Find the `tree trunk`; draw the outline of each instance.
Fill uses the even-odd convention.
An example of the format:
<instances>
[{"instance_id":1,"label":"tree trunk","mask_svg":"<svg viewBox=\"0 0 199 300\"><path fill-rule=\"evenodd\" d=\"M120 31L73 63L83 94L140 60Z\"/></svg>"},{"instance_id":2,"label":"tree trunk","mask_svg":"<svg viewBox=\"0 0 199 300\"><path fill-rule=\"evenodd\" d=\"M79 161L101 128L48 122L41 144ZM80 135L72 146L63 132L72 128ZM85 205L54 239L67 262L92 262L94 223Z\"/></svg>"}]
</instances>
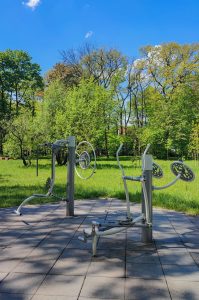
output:
<instances>
[{"instance_id":1,"label":"tree trunk","mask_svg":"<svg viewBox=\"0 0 199 300\"><path fill-rule=\"evenodd\" d=\"M105 142L105 149L107 158L109 158L108 144L108 138L107 134L107 130L105 127L105 136L104 134Z\"/></svg>"}]
</instances>

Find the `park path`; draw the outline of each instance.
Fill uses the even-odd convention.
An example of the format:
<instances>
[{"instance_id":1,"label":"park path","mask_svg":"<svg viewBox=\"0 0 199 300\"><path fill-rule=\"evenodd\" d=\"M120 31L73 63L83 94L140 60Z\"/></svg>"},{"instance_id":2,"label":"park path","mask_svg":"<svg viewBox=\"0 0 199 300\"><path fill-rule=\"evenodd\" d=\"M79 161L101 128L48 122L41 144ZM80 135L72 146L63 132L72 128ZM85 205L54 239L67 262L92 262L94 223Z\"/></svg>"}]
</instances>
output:
<instances>
[{"instance_id":1,"label":"park path","mask_svg":"<svg viewBox=\"0 0 199 300\"><path fill-rule=\"evenodd\" d=\"M153 214L154 224L153 236L154 242L149 245L145 245L140 242L140 228L130 228L125 232L99 239L97 257L93 258L91 254L91 246L90 242L86 244L78 240L78 236L82 233L83 228L87 227L94 220L102 221L119 218L125 214L125 203L117 199L98 199L96 200L81 200L75 202L75 212L77 217L65 217L65 203L52 204L39 206L28 206L23 208L24 216L13 215L13 208L0 209L0 300L91 300L107 299L111 300L122 299L144 299L158 300L163 299L199 299L199 217L191 217L182 213L159 209L155 209ZM136 215L139 211L139 205L135 204L132 208Z\"/></svg>"}]
</instances>

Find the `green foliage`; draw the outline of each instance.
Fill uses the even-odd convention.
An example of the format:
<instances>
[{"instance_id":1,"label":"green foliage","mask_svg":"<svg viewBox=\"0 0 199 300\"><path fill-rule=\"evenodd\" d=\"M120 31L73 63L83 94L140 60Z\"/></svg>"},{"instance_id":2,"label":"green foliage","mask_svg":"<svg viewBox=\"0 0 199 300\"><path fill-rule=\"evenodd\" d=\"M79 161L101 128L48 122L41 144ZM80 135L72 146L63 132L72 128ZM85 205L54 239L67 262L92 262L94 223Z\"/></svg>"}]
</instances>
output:
<instances>
[{"instance_id":1,"label":"green foliage","mask_svg":"<svg viewBox=\"0 0 199 300\"><path fill-rule=\"evenodd\" d=\"M77 87L67 91L62 83L58 81L52 83L45 92L44 103L44 112L46 124L46 131L51 140L65 137L71 135L75 135L78 141L87 140L102 148L104 144L104 134L107 129L111 133L113 118L114 102L109 91L98 85L92 79L82 79Z\"/></svg>"},{"instance_id":2,"label":"green foliage","mask_svg":"<svg viewBox=\"0 0 199 300\"><path fill-rule=\"evenodd\" d=\"M199 159L199 123L197 123L193 125L190 137L189 152L191 155L192 153L193 158L198 159Z\"/></svg>"},{"instance_id":3,"label":"green foliage","mask_svg":"<svg viewBox=\"0 0 199 300\"><path fill-rule=\"evenodd\" d=\"M13 120L12 120L7 124L8 132L6 136L6 141L4 144L4 153L13 158L21 158L26 167L27 163L26 159L30 160L29 159L29 156L31 156L32 151L36 145L39 141L38 138L38 134L39 130L38 123L33 120L33 118L29 111L25 110L22 111L24 112L19 115Z\"/></svg>"},{"instance_id":4,"label":"green foliage","mask_svg":"<svg viewBox=\"0 0 199 300\"><path fill-rule=\"evenodd\" d=\"M37 142L52 141L63 138L69 135L75 135L79 141L86 139L93 143L99 155L115 155L120 142L125 142L124 154L139 155L149 142L157 158L167 158L171 156L184 157L196 156L197 150L196 141L199 110L199 44L182 45L175 43L168 43L156 46L147 46L142 48L142 57L134 62L115 49L97 49L87 46L80 51L63 52L63 63L58 63L48 73L46 77L47 85L44 92L44 98L37 92L42 89L43 85L39 66L31 62L31 58L28 53L18 50L8 50L0 53L0 154L8 127L4 124L15 124L20 119L16 116L23 115L26 120L32 119L30 127L35 130L33 135L27 128L27 133L22 129L24 137L25 148L34 149ZM15 146L11 143L10 132L5 145L7 151L17 153L16 149L11 151ZM25 136L30 140L29 142L25 142ZM21 122L21 126L27 127Z\"/></svg>"}]
</instances>

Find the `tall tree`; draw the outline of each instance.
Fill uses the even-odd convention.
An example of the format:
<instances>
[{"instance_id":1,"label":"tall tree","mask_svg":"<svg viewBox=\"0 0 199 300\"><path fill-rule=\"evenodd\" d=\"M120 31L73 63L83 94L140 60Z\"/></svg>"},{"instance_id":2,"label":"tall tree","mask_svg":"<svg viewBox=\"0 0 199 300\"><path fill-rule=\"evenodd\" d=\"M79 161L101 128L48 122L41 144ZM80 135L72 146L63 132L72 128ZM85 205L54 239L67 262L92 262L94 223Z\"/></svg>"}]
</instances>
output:
<instances>
[{"instance_id":1,"label":"tall tree","mask_svg":"<svg viewBox=\"0 0 199 300\"><path fill-rule=\"evenodd\" d=\"M12 103L15 103L15 113L18 114L19 112L19 105L22 104L22 105L26 103L26 96L30 90L35 91L43 88L43 80L40 74L40 68L38 64L31 62L31 58L28 53L20 50L7 50L3 52L0 52L0 84L2 99L6 98L4 94L9 95L10 107L10 113L13 108Z\"/></svg>"}]
</instances>

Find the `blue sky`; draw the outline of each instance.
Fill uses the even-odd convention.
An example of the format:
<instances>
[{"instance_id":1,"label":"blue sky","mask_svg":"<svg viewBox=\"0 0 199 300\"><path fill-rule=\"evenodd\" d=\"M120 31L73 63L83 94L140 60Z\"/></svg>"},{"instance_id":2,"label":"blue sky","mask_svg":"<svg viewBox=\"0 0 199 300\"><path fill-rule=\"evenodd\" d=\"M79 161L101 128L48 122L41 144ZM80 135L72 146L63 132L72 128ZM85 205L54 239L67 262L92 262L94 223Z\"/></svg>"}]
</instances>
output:
<instances>
[{"instance_id":1,"label":"blue sky","mask_svg":"<svg viewBox=\"0 0 199 300\"><path fill-rule=\"evenodd\" d=\"M86 42L93 44L98 47L116 48L124 54L135 58L139 58L139 48L147 44L156 45L166 42L175 41L179 43L192 43L199 42L199 0L166 0L168 1L156 0L0 0L0 51L8 49L19 49L27 51L32 57L34 62L40 64L43 74L57 62L61 61L60 51L80 47Z\"/></svg>"}]
</instances>

